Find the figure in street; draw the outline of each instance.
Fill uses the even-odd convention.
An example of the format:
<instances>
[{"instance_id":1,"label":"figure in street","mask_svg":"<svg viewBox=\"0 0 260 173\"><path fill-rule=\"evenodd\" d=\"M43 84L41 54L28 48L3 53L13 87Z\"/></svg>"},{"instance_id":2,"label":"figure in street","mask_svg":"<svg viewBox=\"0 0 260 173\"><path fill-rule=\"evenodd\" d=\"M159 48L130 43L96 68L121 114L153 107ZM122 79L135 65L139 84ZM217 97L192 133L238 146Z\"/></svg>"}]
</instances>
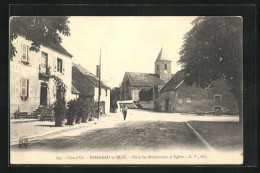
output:
<instances>
[{"instance_id":1,"label":"figure in street","mask_svg":"<svg viewBox=\"0 0 260 173\"><path fill-rule=\"evenodd\" d=\"M100 106L100 118L102 116L103 112L103 108L104 107Z\"/></svg>"},{"instance_id":2,"label":"figure in street","mask_svg":"<svg viewBox=\"0 0 260 173\"><path fill-rule=\"evenodd\" d=\"M124 104L123 108L123 112L124 120L126 119L127 113L127 109L128 109Z\"/></svg>"}]
</instances>

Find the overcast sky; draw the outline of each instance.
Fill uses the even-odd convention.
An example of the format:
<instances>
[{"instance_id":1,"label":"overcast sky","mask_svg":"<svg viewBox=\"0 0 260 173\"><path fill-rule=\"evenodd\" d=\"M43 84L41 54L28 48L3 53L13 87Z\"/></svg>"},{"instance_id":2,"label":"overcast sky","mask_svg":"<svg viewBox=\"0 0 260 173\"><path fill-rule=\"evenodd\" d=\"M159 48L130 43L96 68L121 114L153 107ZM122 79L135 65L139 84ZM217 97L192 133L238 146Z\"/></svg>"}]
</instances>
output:
<instances>
[{"instance_id":1,"label":"overcast sky","mask_svg":"<svg viewBox=\"0 0 260 173\"><path fill-rule=\"evenodd\" d=\"M122 80L125 72L135 72L154 73L154 63L160 50L162 47L172 61L172 72L173 74L181 68L176 63L179 58L179 52L183 42L183 35L192 28L191 22L196 18L194 17L92 17L69 17L71 33L71 37L63 37L63 41L62 45L73 55L73 62L79 64L95 74L96 72L96 66L99 62L100 50L101 48L102 66L101 80L106 82L111 87L117 87Z\"/></svg>"}]
</instances>

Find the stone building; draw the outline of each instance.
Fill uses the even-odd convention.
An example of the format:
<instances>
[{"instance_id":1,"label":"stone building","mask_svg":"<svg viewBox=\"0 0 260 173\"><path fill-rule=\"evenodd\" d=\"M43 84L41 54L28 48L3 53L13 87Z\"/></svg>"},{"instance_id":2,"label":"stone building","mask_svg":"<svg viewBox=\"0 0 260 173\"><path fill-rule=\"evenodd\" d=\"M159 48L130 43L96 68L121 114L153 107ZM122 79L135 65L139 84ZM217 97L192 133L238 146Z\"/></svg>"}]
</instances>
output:
<instances>
[{"instance_id":1,"label":"stone building","mask_svg":"<svg viewBox=\"0 0 260 173\"><path fill-rule=\"evenodd\" d=\"M70 100L73 97L71 93L72 72L71 68L72 64L72 55L64 49L61 45L50 42L45 46L41 46L40 52L30 51L29 48L32 42L25 39L22 35L18 35L16 39L11 42L16 49L17 53L10 62L10 115L12 119L13 113L19 109L20 112L25 112L29 114L33 112L40 105L48 105L54 103L59 92L59 88L55 84L52 78L49 77L52 75L57 76L62 79L65 84L67 88L65 96L66 101Z\"/></svg>"},{"instance_id":2,"label":"stone building","mask_svg":"<svg viewBox=\"0 0 260 173\"><path fill-rule=\"evenodd\" d=\"M159 111L170 112L188 113L205 112L212 112L220 109L222 113L227 114L238 114L239 109L238 108L237 102L233 94L230 90L231 89L226 80L222 78L213 83L208 87L204 89L199 88L194 85L189 87L185 82L185 75L182 70L176 73L159 91L159 96L155 99L154 104L154 109Z\"/></svg>"}]
</instances>

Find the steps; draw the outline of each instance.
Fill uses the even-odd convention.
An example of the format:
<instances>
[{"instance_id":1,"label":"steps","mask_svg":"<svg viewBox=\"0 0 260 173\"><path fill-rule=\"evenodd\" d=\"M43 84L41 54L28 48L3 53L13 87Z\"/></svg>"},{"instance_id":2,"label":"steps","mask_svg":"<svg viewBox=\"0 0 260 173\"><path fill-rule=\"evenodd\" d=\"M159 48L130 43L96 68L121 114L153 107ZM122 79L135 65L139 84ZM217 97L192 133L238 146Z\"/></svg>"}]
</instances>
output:
<instances>
[{"instance_id":1,"label":"steps","mask_svg":"<svg viewBox=\"0 0 260 173\"><path fill-rule=\"evenodd\" d=\"M39 119L43 121L50 120L50 121L54 121L54 112L52 108L47 106L48 107L40 105L39 106L35 111L34 111L30 114L27 113L29 112L19 112L18 118L23 119Z\"/></svg>"},{"instance_id":2,"label":"steps","mask_svg":"<svg viewBox=\"0 0 260 173\"><path fill-rule=\"evenodd\" d=\"M33 119L37 118L37 117L33 115L29 115L28 112L19 112L18 118L21 119Z\"/></svg>"},{"instance_id":3,"label":"steps","mask_svg":"<svg viewBox=\"0 0 260 173\"><path fill-rule=\"evenodd\" d=\"M136 105L137 109L142 109L142 107L140 103L136 101L133 103Z\"/></svg>"}]
</instances>

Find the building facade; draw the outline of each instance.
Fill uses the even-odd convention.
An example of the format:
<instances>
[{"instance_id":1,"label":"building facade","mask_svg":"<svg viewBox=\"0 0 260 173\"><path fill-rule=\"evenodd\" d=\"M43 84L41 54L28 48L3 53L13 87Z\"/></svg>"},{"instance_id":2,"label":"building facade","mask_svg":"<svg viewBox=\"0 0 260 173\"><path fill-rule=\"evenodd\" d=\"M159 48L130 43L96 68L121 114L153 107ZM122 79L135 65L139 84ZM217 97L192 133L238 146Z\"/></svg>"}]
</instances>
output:
<instances>
[{"instance_id":1,"label":"building facade","mask_svg":"<svg viewBox=\"0 0 260 173\"><path fill-rule=\"evenodd\" d=\"M29 114L39 107L39 105L48 105L54 103L59 92L59 88L55 84L54 80L49 76L56 76L60 78L64 83L67 87L65 96L66 102L72 98L71 90L72 74L71 65L72 67L72 55L65 50L61 45L50 43L46 46L41 46L40 52L30 51L29 49L32 42L28 41L24 37L19 35L12 43L16 49L17 53L10 62L10 115L12 119L13 113L19 109L20 112L28 112Z\"/></svg>"},{"instance_id":2,"label":"building facade","mask_svg":"<svg viewBox=\"0 0 260 173\"><path fill-rule=\"evenodd\" d=\"M209 112L220 111L224 114L238 114L239 109L238 108L237 102L235 98L227 81L222 78L213 83L208 87L204 89L199 88L194 85L189 87L185 82L185 76L183 72L179 71L161 88L159 92L159 97L155 101L155 109L159 111L167 112L190 113Z\"/></svg>"}]
</instances>

